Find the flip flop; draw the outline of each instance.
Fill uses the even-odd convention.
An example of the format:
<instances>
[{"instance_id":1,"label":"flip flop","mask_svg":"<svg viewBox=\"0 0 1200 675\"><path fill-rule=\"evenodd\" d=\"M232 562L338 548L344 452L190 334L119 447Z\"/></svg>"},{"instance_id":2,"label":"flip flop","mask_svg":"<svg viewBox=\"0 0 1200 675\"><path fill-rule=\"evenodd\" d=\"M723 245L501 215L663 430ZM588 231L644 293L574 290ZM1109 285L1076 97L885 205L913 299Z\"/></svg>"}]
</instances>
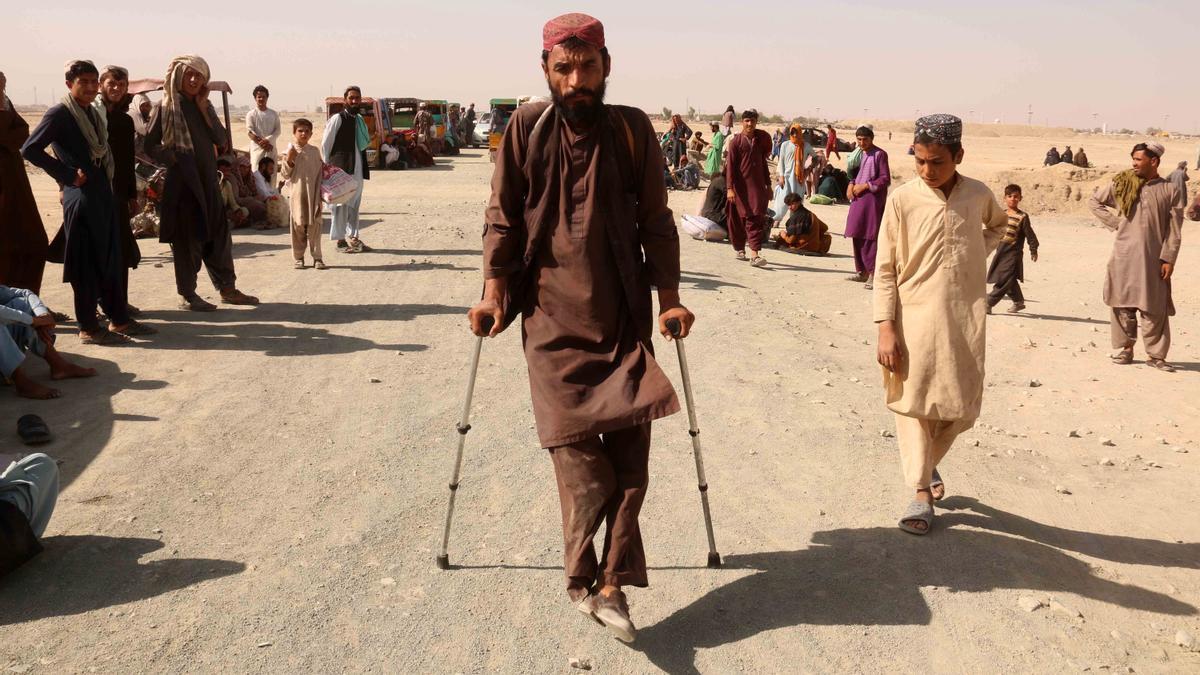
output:
<instances>
[{"instance_id":1,"label":"flip flop","mask_svg":"<svg viewBox=\"0 0 1200 675\"><path fill-rule=\"evenodd\" d=\"M915 500L910 503L905 512L898 521L898 527L905 532L916 535L926 535L931 530L934 514L933 505ZM921 530L907 524L907 521L915 521L925 522L926 529Z\"/></svg>"},{"instance_id":2,"label":"flip flop","mask_svg":"<svg viewBox=\"0 0 1200 675\"><path fill-rule=\"evenodd\" d=\"M135 320L131 320L124 328L116 332L128 336L143 336L157 334L158 330L153 327Z\"/></svg>"},{"instance_id":3,"label":"flip flop","mask_svg":"<svg viewBox=\"0 0 1200 675\"><path fill-rule=\"evenodd\" d=\"M39 445L50 442L54 438L45 422L38 415L32 414L28 414L19 418L17 422L17 432L22 441L28 445Z\"/></svg>"},{"instance_id":4,"label":"flip flop","mask_svg":"<svg viewBox=\"0 0 1200 675\"><path fill-rule=\"evenodd\" d=\"M1151 358L1147 360L1146 365L1152 368L1154 368L1163 372L1171 373L1175 372L1175 367L1162 359Z\"/></svg>"},{"instance_id":5,"label":"flip flop","mask_svg":"<svg viewBox=\"0 0 1200 675\"><path fill-rule=\"evenodd\" d=\"M943 488L943 495L940 497L935 497L934 500L939 501L945 497L945 489L944 491L945 484L935 467L932 474L932 479L930 484L931 496L933 487L942 486Z\"/></svg>"}]
</instances>

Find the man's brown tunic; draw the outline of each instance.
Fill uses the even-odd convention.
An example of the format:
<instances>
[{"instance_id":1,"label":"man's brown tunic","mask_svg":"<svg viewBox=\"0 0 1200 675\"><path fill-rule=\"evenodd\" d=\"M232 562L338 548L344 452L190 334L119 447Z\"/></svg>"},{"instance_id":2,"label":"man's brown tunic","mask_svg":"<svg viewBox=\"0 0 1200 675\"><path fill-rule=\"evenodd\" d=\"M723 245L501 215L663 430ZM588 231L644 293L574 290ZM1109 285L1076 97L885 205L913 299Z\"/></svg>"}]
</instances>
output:
<instances>
[{"instance_id":1,"label":"man's brown tunic","mask_svg":"<svg viewBox=\"0 0 1200 675\"><path fill-rule=\"evenodd\" d=\"M47 256L48 240L26 172L20 148L30 134L28 124L9 102L0 113L0 284L39 292Z\"/></svg>"},{"instance_id":2,"label":"man's brown tunic","mask_svg":"<svg viewBox=\"0 0 1200 675\"><path fill-rule=\"evenodd\" d=\"M510 319L520 312L534 413L542 447L552 448L651 421L680 410L674 390L652 355L651 337L654 325L650 287L676 289L679 282L679 242L659 169L663 161L648 118L637 109L609 105L594 128L582 136L573 133L548 102L520 106L507 128L497 156L483 239L484 278L510 277L505 310Z\"/></svg>"}]
</instances>

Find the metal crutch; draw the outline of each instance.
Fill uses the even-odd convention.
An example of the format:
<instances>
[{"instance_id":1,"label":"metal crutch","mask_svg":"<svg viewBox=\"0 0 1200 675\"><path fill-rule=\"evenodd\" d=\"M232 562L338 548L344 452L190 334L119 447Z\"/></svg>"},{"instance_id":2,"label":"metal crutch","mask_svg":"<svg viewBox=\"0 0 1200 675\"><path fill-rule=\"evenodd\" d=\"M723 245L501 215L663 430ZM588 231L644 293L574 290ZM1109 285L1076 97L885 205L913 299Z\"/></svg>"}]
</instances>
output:
<instances>
[{"instance_id":1,"label":"metal crutch","mask_svg":"<svg viewBox=\"0 0 1200 675\"><path fill-rule=\"evenodd\" d=\"M437 566L444 570L449 569L448 546L452 519L455 503L466 436L470 429L469 417L476 377L484 336L477 336L471 362L465 400L460 420L456 427L459 435L455 460L449 486L449 498L440 551L436 559ZM480 323L485 335L491 332L494 322L493 317L484 317Z\"/></svg>"},{"instance_id":2,"label":"metal crutch","mask_svg":"<svg viewBox=\"0 0 1200 675\"><path fill-rule=\"evenodd\" d=\"M716 547L707 492L708 488L705 473L694 402L684 345L680 337L681 325L678 319L670 319L665 323L676 345L689 420L689 433L692 440L694 457L709 548L707 567L716 568L721 566L721 559Z\"/></svg>"}]
</instances>

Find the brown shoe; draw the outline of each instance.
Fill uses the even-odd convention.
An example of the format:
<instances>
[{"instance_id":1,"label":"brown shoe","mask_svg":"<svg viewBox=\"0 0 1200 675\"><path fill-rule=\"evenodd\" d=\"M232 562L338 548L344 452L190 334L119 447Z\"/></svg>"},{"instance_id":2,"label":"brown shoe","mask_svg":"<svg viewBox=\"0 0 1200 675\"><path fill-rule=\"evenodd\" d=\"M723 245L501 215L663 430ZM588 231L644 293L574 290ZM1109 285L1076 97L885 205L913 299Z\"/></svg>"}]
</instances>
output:
<instances>
[{"instance_id":1,"label":"brown shoe","mask_svg":"<svg viewBox=\"0 0 1200 675\"><path fill-rule=\"evenodd\" d=\"M622 641L628 643L633 642L636 637L636 629L630 618L627 601L623 592L617 591L610 596L606 596L600 593L594 594L594 607L593 616L605 626L613 636Z\"/></svg>"},{"instance_id":2,"label":"brown shoe","mask_svg":"<svg viewBox=\"0 0 1200 675\"><path fill-rule=\"evenodd\" d=\"M193 295L189 298L185 296L180 306L183 309L200 312L209 312L217 310L217 306L204 300L198 296Z\"/></svg>"},{"instance_id":3,"label":"brown shoe","mask_svg":"<svg viewBox=\"0 0 1200 675\"><path fill-rule=\"evenodd\" d=\"M259 299L253 296L247 295L235 288L223 290L220 293L223 302L227 304L240 305L259 305Z\"/></svg>"}]
</instances>

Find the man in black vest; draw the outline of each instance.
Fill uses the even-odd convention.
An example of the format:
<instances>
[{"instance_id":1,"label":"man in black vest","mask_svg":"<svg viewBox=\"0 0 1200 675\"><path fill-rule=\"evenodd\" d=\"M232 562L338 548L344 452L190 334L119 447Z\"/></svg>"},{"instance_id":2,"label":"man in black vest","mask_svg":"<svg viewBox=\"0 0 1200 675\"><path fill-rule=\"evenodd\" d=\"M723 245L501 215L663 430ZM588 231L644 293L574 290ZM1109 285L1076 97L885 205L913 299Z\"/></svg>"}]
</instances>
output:
<instances>
[{"instance_id":1,"label":"man in black vest","mask_svg":"<svg viewBox=\"0 0 1200 675\"><path fill-rule=\"evenodd\" d=\"M357 112L361 103L361 91L358 86L351 85L345 89L343 110L328 119L323 136L322 150L326 163L336 166L355 178L358 188L354 195L345 203L330 206L331 216L330 238L337 242L338 251L346 253L356 253L370 250L359 238L359 211L365 179L369 179L369 168L367 164L365 149L370 141L365 122Z\"/></svg>"}]
</instances>

